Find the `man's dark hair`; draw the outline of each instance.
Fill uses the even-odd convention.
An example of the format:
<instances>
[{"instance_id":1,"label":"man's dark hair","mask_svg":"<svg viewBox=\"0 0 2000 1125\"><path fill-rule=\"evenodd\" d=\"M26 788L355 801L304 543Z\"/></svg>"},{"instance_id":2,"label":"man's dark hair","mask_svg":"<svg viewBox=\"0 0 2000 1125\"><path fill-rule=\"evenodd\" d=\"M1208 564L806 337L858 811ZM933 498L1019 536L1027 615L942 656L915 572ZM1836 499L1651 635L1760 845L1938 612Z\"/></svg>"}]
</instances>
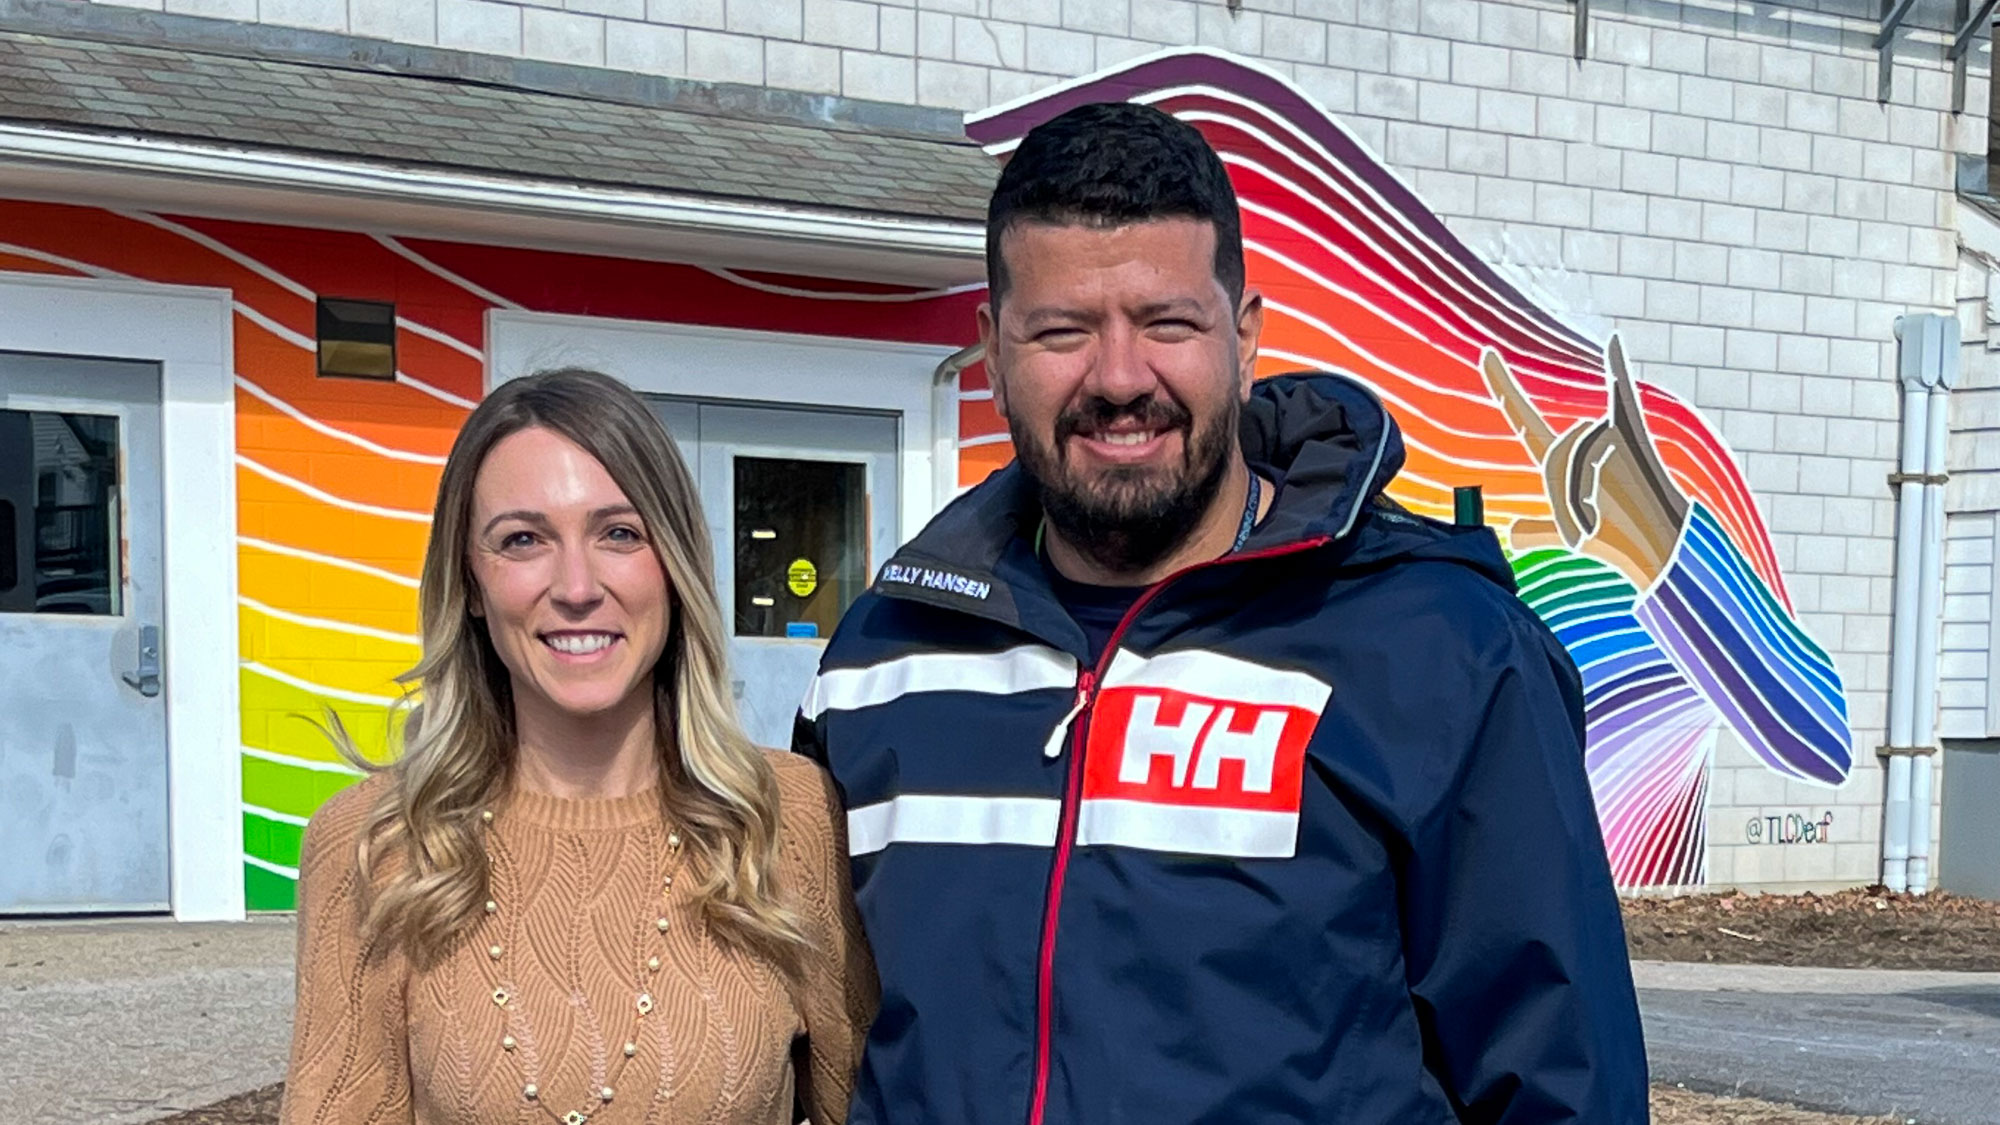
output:
<instances>
[{"instance_id":1,"label":"man's dark hair","mask_svg":"<svg viewBox=\"0 0 2000 1125\"><path fill-rule=\"evenodd\" d=\"M1245 275L1238 202L1221 160L1196 129L1155 108L1131 103L1101 103L1076 107L1030 130L1003 169L989 205L985 245L991 299L998 303L1009 285L1000 247L1004 233L1023 222L1114 228L1155 219L1186 218L1212 223L1217 235L1213 272L1235 305L1242 297Z\"/></svg>"}]
</instances>

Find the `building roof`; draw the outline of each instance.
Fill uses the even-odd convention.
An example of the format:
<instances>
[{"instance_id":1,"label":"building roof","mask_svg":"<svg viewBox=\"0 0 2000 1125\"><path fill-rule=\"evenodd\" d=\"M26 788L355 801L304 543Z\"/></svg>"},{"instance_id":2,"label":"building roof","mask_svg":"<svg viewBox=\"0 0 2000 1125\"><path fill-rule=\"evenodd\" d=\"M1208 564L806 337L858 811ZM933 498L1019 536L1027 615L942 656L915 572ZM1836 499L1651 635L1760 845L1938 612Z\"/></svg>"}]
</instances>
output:
<instances>
[{"instance_id":1,"label":"building roof","mask_svg":"<svg viewBox=\"0 0 2000 1125\"><path fill-rule=\"evenodd\" d=\"M319 155L398 166L444 168L533 181L647 189L671 194L958 222L981 221L997 168L975 145L958 139L624 103L488 84L277 59L193 52L0 30L0 121L90 132Z\"/></svg>"}]
</instances>

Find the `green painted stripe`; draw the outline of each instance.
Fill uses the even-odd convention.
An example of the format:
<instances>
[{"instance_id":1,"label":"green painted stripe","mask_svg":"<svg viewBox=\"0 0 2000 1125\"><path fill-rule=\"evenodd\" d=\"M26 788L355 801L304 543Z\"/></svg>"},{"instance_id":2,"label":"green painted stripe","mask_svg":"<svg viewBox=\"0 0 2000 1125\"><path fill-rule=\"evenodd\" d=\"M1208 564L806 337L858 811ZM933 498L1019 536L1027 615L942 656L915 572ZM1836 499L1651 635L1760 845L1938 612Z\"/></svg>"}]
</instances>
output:
<instances>
[{"instance_id":1,"label":"green painted stripe","mask_svg":"<svg viewBox=\"0 0 2000 1125\"><path fill-rule=\"evenodd\" d=\"M242 755L243 800L271 811L309 818L326 799L359 780L349 775L288 766L260 758Z\"/></svg>"},{"instance_id":2,"label":"green painted stripe","mask_svg":"<svg viewBox=\"0 0 2000 1125\"><path fill-rule=\"evenodd\" d=\"M1614 583L1630 590L1634 589L1615 569L1594 560L1572 557L1538 568L1529 578L1516 574L1517 586L1526 589L1536 588L1549 583L1569 584L1581 581Z\"/></svg>"},{"instance_id":3,"label":"green painted stripe","mask_svg":"<svg viewBox=\"0 0 2000 1125\"><path fill-rule=\"evenodd\" d=\"M1517 577L1517 582L1526 582L1533 579L1537 571L1549 566L1575 563L1583 561L1576 556L1566 552L1549 549L1540 549L1515 556L1510 560Z\"/></svg>"},{"instance_id":4,"label":"green painted stripe","mask_svg":"<svg viewBox=\"0 0 2000 1125\"><path fill-rule=\"evenodd\" d=\"M1628 586L1621 590L1614 584L1575 587L1549 595L1527 600L1536 613L1546 619L1577 609L1612 609L1622 606L1629 609L1632 605Z\"/></svg>"},{"instance_id":5,"label":"green painted stripe","mask_svg":"<svg viewBox=\"0 0 2000 1125\"><path fill-rule=\"evenodd\" d=\"M1601 580L1602 576L1592 571L1576 569L1548 570L1532 582L1517 583L1517 587L1524 600L1533 600L1553 592L1562 592L1581 584L1587 584Z\"/></svg>"},{"instance_id":6,"label":"green painted stripe","mask_svg":"<svg viewBox=\"0 0 2000 1125\"><path fill-rule=\"evenodd\" d=\"M246 811L243 816L246 853L259 859L289 867L298 867L304 829L297 826L268 819ZM245 865L254 869L256 865Z\"/></svg>"},{"instance_id":7,"label":"green painted stripe","mask_svg":"<svg viewBox=\"0 0 2000 1125\"><path fill-rule=\"evenodd\" d=\"M244 872L247 909L251 911L290 911L296 909L296 885L294 881L246 862Z\"/></svg>"},{"instance_id":8,"label":"green painted stripe","mask_svg":"<svg viewBox=\"0 0 2000 1125\"><path fill-rule=\"evenodd\" d=\"M1588 591L1602 582L1602 576L1586 572L1574 572L1549 577L1520 589L1520 597L1532 605L1537 605L1552 598L1567 596L1579 590Z\"/></svg>"}]
</instances>

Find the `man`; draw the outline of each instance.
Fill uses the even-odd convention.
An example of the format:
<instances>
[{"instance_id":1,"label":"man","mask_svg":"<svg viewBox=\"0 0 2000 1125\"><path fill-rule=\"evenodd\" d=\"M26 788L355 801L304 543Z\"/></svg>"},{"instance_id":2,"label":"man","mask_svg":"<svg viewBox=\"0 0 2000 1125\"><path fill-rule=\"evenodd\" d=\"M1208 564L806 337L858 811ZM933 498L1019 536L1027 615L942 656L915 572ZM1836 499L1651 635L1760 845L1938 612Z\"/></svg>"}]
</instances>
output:
<instances>
[{"instance_id":1,"label":"man","mask_svg":"<svg viewBox=\"0 0 2000 1125\"><path fill-rule=\"evenodd\" d=\"M1238 208L1220 161L1193 129L1153 109L1120 104L1079 107L1030 132L1006 166L988 212L990 298L978 321L996 407L1008 422L1018 460L953 504L887 565L832 639L799 720L799 744L831 770L846 799L857 895L884 987L850 1121L1093 1125L1289 1121L1371 1125L1646 1121L1646 1068L1619 915L1584 772L1578 676L1559 644L1513 594L1511 574L1490 532L1441 526L1404 513L1380 495L1403 457L1396 426L1365 386L1331 374L1252 381L1262 302L1245 285Z\"/></svg>"}]
</instances>

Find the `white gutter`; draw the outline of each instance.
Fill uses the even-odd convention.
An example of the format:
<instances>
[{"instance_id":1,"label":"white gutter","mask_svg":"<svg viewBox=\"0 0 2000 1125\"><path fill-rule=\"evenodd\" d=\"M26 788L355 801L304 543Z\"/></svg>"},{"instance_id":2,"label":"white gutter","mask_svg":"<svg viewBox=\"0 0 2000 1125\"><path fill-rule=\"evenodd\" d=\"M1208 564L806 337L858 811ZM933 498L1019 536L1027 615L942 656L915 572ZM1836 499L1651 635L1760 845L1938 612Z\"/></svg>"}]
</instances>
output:
<instances>
[{"instance_id":1,"label":"white gutter","mask_svg":"<svg viewBox=\"0 0 2000 1125\"><path fill-rule=\"evenodd\" d=\"M673 194L664 192L520 179L435 168L419 169L285 152L0 124L0 160L85 171L146 173L220 184L296 190L402 202L414 201L491 211L503 211L813 242L825 245L913 251L950 256L984 257L984 225L970 222L900 218Z\"/></svg>"},{"instance_id":2,"label":"white gutter","mask_svg":"<svg viewBox=\"0 0 2000 1125\"><path fill-rule=\"evenodd\" d=\"M1914 746L1914 711L1910 705L1916 691L1917 608L1922 549L1921 481L1924 471L1924 443L1927 430L1928 388L1912 375L1906 358L1901 376L1904 387L1900 465L1895 478L1898 500L1888 736L1884 804L1882 884L1899 893L1907 888L1909 845L1911 755L1908 748ZM1907 358L1914 349L1910 340L1903 340L1900 354ZM1900 322L1896 329L1900 338L1904 331Z\"/></svg>"},{"instance_id":3,"label":"white gutter","mask_svg":"<svg viewBox=\"0 0 2000 1125\"><path fill-rule=\"evenodd\" d=\"M1893 477L1899 496L1891 675L1883 838L1883 884L1892 890L1923 894L1929 889L1931 813L1941 619L1945 473L1950 391L1959 376L1959 323L1955 315L1915 314L1898 319L1899 371L1904 403L1900 471Z\"/></svg>"},{"instance_id":4,"label":"white gutter","mask_svg":"<svg viewBox=\"0 0 2000 1125\"><path fill-rule=\"evenodd\" d=\"M1936 378L1929 391L1924 494L1924 556L1920 572L1918 619L1923 635L1917 653L1918 702L1914 744L1932 751L1912 759L1909 878L1909 891L1920 895L1930 890L1930 854L1937 709L1939 693L1938 665L1941 642L1943 575L1950 398L1960 374L1960 322L1954 315L1936 316L1941 337Z\"/></svg>"}]
</instances>

